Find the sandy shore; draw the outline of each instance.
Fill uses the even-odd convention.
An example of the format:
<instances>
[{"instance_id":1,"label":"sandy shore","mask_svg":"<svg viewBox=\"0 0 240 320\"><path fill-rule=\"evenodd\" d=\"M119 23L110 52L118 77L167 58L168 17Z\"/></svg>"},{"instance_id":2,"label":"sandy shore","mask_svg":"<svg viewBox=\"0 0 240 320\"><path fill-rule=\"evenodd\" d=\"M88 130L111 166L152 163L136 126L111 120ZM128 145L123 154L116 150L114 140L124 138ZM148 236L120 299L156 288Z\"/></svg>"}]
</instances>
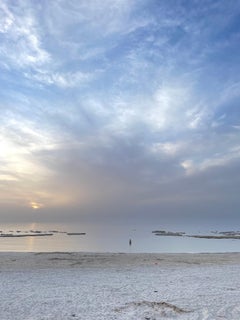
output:
<instances>
[{"instance_id":1,"label":"sandy shore","mask_svg":"<svg viewBox=\"0 0 240 320\"><path fill-rule=\"evenodd\" d=\"M240 320L240 282L239 278L240 270L240 253L216 254L121 254L65 253L0 253L0 320L53 320L82 319L86 320L105 319L145 320L172 319L223 319Z\"/></svg>"}]
</instances>

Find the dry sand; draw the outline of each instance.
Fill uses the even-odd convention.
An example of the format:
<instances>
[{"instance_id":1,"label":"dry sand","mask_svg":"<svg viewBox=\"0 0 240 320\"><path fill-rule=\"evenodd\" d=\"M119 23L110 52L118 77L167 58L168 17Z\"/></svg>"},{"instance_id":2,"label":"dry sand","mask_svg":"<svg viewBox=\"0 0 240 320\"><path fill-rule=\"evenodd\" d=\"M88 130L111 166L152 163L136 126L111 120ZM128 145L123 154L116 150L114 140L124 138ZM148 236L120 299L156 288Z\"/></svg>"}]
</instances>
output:
<instances>
[{"instance_id":1,"label":"dry sand","mask_svg":"<svg viewBox=\"0 0 240 320\"><path fill-rule=\"evenodd\" d=\"M93 320L109 319L142 320L175 319L223 319L240 320L240 257L240 253L216 254L133 254L69 253L0 253L0 320L59 320L76 319Z\"/></svg>"}]
</instances>

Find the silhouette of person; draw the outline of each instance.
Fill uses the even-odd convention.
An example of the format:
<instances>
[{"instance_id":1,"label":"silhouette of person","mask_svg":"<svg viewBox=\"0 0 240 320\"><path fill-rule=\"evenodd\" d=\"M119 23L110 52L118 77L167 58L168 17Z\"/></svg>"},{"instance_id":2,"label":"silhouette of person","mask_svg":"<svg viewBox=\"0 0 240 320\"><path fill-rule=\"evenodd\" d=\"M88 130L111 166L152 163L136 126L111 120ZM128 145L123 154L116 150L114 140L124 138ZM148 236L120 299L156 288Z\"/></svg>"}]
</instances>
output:
<instances>
[{"instance_id":1,"label":"silhouette of person","mask_svg":"<svg viewBox=\"0 0 240 320\"><path fill-rule=\"evenodd\" d=\"M130 238L129 240L129 246L133 245L132 244L132 240Z\"/></svg>"}]
</instances>

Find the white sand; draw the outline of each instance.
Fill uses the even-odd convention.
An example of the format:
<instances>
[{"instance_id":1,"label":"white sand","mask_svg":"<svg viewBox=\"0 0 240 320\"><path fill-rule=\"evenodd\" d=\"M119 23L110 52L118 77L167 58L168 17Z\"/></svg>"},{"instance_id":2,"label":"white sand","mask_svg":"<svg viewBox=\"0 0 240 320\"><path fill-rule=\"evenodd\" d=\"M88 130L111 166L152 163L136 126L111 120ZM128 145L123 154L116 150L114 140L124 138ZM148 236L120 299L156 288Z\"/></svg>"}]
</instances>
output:
<instances>
[{"instance_id":1,"label":"white sand","mask_svg":"<svg viewBox=\"0 0 240 320\"><path fill-rule=\"evenodd\" d=\"M0 320L63 320L74 319L94 320L109 319L135 320L182 319L223 319L240 320L240 254L117 254L51 253L35 254L29 253L0 253Z\"/></svg>"}]
</instances>

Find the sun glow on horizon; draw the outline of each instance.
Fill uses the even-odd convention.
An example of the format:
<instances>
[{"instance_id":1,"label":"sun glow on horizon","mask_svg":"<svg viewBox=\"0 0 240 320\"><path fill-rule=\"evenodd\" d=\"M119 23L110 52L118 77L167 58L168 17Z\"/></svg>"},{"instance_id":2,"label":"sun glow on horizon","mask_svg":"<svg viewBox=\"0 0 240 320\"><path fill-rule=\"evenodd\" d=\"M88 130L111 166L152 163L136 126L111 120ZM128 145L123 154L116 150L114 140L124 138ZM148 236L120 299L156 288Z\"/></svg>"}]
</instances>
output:
<instances>
[{"instance_id":1,"label":"sun glow on horizon","mask_svg":"<svg viewBox=\"0 0 240 320\"><path fill-rule=\"evenodd\" d=\"M43 205L39 203L33 201L29 203L31 204L30 205L32 209L37 210L41 208L42 208Z\"/></svg>"}]
</instances>

